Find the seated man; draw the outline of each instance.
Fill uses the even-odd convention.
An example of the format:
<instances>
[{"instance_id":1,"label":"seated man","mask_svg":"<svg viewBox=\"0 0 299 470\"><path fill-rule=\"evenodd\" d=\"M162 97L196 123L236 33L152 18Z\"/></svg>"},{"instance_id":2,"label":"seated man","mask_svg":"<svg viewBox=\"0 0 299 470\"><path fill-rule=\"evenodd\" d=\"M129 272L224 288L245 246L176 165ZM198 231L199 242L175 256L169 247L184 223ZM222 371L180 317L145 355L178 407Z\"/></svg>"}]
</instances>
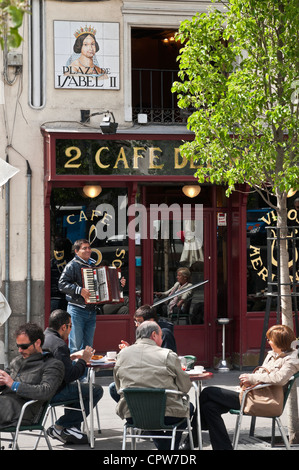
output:
<instances>
[{"instance_id":1,"label":"seated man","mask_svg":"<svg viewBox=\"0 0 299 470\"><path fill-rule=\"evenodd\" d=\"M38 415L42 404L46 401L50 400L62 382L64 374L64 367L62 362L54 358L52 354L43 352L42 349L44 338L43 330L37 325L33 323L26 323L18 328L15 334L17 346L20 354L12 360L11 365L6 371L0 370L0 428L12 425L16 425L23 405L30 400L38 400L37 402L28 407L24 415L23 424L30 424Z\"/></svg>"},{"instance_id":2,"label":"seated man","mask_svg":"<svg viewBox=\"0 0 299 470\"><path fill-rule=\"evenodd\" d=\"M134 317L136 324L140 325L144 321L155 321L160 327L162 331L162 347L168 348L177 353L176 341L173 332L173 324L168 321L161 318L158 321L155 309L148 305L143 305L136 310Z\"/></svg>"},{"instance_id":3,"label":"seated man","mask_svg":"<svg viewBox=\"0 0 299 470\"><path fill-rule=\"evenodd\" d=\"M154 309L149 305L143 305L137 309L134 316L135 324L136 326L140 326L144 321L155 321L160 327L162 331L162 343L161 347L170 349L175 352L177 352L176 343L173 333L173 324L165 320L161 320L157 321L157 316ZM109 392L111 396L115 401L119 401L119 396L116 390L114 381L109 385ZM122 349L131 345L127 341L121 340L119 348Z\"/></svg>"},{"instance_id":4,"label":"seated man","mask_svg":"<svg viewBox=\"0 0 299 470\"><path fill-rule=\"evenodd\" d=\"M132 387L159 388L177 390L186 393L191 389L191 382L188 374L182 370L180 361L174 352L165 348L161 348L162 340L162 331L158 324L152 321L145 321L136 329L136 341L132 346L122 349L118 355L114 370L114 378L117 391L123 388ZM176 395L167 398L166 407L165 424L172 424L189 415L190 410L185 400ZM120 392L120 399L117 405L116 412L123 419L130 419L130 413L124 397ZM170 440L162 439L155 439L154 443L159 450L166 450L170 448ZM178 432L177 435L175 448L178 449L181 433Z\"/></svg>"},{"instance_id":5,"label":"seated man","mask_svg":"<svg viewBox=\"0 0 299 470\"><path fill-rule=\"evenodd\" d=\"M45 331L45 337L44 348L52 352L53 356L63 362L65 369L63 383L51 401L53 403L68 401L74 399L73 408L80 408L78 386L74 381L80 378L84 373L86 369L86 363L89 362L94 352L92 348L88 346L82 351L71 355L66 342L72 326L70 314L64 310L58 309L52 312L49 318L49 326ZM65 409L64 415L59 418L54 425L50 427L47 431L50 437L58 439L63 443L76 444L83 444L87 443L87 436L80 431L83 416L80 411ZM87 416L89 413L89 385L82 382L81 387L84 405ZM94 406L102 398L103 392L103 388L99 385L93 385L93 392ZM73 359L79 359L74 362Z\"/></svg>"}]
</instances>

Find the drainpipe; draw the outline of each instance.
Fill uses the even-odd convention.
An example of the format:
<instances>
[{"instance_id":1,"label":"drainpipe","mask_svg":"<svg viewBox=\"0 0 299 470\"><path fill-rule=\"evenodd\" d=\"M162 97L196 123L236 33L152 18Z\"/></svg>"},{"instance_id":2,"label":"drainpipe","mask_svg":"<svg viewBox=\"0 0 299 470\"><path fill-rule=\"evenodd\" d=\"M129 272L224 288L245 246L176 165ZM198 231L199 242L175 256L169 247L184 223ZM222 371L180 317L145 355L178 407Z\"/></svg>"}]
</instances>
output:
<instances>
[{"instance_id":1,"label":"drainpipe","mask_svg":"<svg viewBox=\"0 0 299 470\"><path fill-rule=\"evenodd\" d=\"M31 189L32 172L28 161L26 159L27 165L27 205L27 306L26 321L30 323L31 315L31 203L32 187Z\"/></svg>"},{"instance_id":2,"label":"drainpipe","mask_svg":"<svg viewBox=\"0 0 299 470\"><path fill-rule=\"evenodd\" d=\"M9 255L9 242L10 220L10 182L9 179L5 185L5 297L9 303L10 283L9 276L10 276ZM8 367L9 340L9 321L7 320L4 325L5 332L4 341L4 366ZM6 161L8 164L8 154L6 157Z\"/></svg>"}]
</instances>

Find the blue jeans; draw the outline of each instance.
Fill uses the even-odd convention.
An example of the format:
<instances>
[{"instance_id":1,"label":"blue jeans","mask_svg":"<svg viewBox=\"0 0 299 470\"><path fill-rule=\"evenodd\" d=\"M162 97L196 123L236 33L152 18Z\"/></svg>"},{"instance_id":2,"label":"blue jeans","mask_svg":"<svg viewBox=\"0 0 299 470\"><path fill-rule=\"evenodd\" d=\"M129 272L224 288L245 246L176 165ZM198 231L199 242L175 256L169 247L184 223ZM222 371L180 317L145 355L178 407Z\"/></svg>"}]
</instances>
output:
<instances>
[{"instance_id":1,"label":"blue jeans","mask_svg":"<svg viewBox=\"0 0 299 470\"><path fill-rule=\"evenodd\" d=\"M93 342L96 325L96 309L86 309L69 303L67 309L68 313L71 315L72 325L71 331L69 337L69 347L71 354L75 352L85 348L87 346L93 346Z\"/></svg>"},{"instance_id":2,"label":"blue jeans","mask_svg":"<svg viewBox=\"0 0 299 470\"><path fill-rule=\"evenodd\" d=\"M80 410L80 406L78 388L78 384L73 382L67 385L51 399L51 404L64 402L68 402L74 399L71 406L75 408L79 408L79 411L67 409L64 410L64 415L57 420L55 424L62 426L65 428L76 427L79 429L83 420L83 416ZM82 396L85 409L87 416L89 413L89 384L81 384ZM103 396L103 390L102 386L98 385L93 385L93 393L94 407Z\"/></svg>"}]
</instances>

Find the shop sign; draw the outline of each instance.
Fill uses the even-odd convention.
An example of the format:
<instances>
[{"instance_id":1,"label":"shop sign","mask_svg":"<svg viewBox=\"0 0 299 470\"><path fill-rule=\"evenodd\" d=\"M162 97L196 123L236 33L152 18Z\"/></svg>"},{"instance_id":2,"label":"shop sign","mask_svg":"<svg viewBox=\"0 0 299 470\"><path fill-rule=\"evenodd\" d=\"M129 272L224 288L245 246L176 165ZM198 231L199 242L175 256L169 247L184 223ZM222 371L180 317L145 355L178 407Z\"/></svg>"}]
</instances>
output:
<instances>
[{"instance_id":1,"label":"shop sign","mask_svg":"<svg viewBox=\"0 0 299 470\"><path fill-rule=\"evenodd\" d=\"M183 141L165 140L98 140L56 139L56 175L63 175L145 175L193 175L199 166L196 162L187 160L180 152L180 146Z\"/></svg>"},{"instance_id":2,"label":"shop sign","mask_svg":"<svg viewBox=\"0 0 299 470\"><path fill-rule=\"evenodd\" d=\"M119 23L100 22L54 21L54 45L55 67L55 88L64 89L80 89L119 90Z\"/></svg>"}]
</instances>

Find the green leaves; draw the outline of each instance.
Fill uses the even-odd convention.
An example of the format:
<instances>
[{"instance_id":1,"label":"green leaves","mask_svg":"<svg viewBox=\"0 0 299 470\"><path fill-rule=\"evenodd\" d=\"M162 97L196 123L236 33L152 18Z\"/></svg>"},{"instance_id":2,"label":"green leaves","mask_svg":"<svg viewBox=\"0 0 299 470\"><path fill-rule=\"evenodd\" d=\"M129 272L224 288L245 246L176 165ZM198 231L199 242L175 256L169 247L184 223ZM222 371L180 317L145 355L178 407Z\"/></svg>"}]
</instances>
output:
<instances>
[{"instance_id":1,"label":"green leaves","mask_svg":"<svg viewBox=\"0 0 299 470\"><path fill-rule=\"evenodd\" d=\"M174 83L172 91L177 93L180 107L193 107L197 110L189 117L188 126L195 134L195 141L184 145L182 152L191 159L195 153L203 165L196 174L200 181L207 177L211 182L226 183L230 192L236 183L247 182L252 186L260 186L266 181L271 184L273 192L287 190L290 186L299 188L298 169L299 165L298 132L299 101L296 97L296 84L299 77L299 48L298 33L299 27L298 0L228 0L226 13L214 9L206 14L196 15L192 20L183 22L178 35L183 45L179 55L180 68L179 81Z\"/></svg>"},{"instance_id":2,"label":"green leaves","mask_svg":"<svg viewBox=\"0 0 299 470\"><path fill-rule=\"evenodd\" d=\"M27 3L25 1L11 0L0 0L0 40L1 48L4 49L4 45L6 45L7 49L15 48L19 47L22 41L22 38L19 33L19 29L22 25L24 13L29 11Z\"/></svg>"}]
</instances>

